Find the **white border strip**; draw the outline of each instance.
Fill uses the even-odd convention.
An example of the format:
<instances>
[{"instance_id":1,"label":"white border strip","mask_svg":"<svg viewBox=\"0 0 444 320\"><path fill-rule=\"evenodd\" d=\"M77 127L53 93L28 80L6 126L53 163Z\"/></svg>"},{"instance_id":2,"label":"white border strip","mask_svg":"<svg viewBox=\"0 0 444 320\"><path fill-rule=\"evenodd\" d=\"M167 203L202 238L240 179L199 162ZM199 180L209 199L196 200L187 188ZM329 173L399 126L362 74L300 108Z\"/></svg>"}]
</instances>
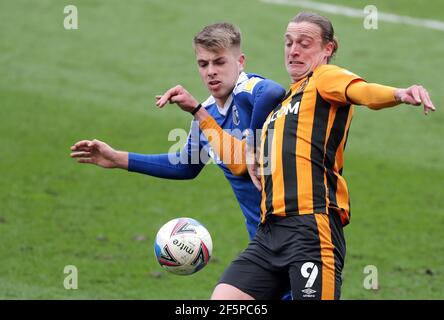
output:
<instances>
[{"instance_id":1,"label":"white border strip","mask_svg":"<svg viewBox=\"0 0 444 320\"><path fill-rule=\"evenodd\" d=\"M261 0L261 2L273 4L296 6L304 8L312 9L333 14L348 16L348 17L365 18L365 14L363 9L361 10L349 7L324 3L300 0ZM399 24L404 24L417 27L423 27L440 31L444 31L444 22L436 20L422 19L381 12L378 11L378 20Z\"/></svg>"}]
</instances>

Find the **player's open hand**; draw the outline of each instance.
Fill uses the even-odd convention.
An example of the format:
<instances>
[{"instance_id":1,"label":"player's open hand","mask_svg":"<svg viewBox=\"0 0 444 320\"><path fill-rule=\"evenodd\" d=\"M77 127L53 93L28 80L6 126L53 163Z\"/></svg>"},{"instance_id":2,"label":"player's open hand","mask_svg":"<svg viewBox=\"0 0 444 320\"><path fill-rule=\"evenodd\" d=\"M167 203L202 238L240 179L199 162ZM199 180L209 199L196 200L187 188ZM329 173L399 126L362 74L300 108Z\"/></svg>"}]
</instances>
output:
<instances>
[{"instance_id":1,"label":"player's open hand","mask_svg":"<svg viewBox=\"0 0 444 320\"><path fill-rule=\"evenodd\" d=\"M184 87L178 85L166 91L163 95L156 95L156 101L157 99L156 105L161 108L168 102L172 104L174 103L178 105L181 109L187 112L191 112L199 103Z\"/></svg>"},{"instance_id":2,"label":"player's open hand","mask_svg":"<svg viewBox=\"0 0 444 320\"><path fill-rule=\"evenodd\" d=\"M80 163L87 163L94 164L100 166L104 168L116 168L118 167L123 168L127 167L127 154L125 158L125 153L117 151L104 142L95 139L93 140L83 140L76 143L70 148L72 152L70 155L71 157L76 159Z\"/></svg>"},{"instance_id":3,"label":"player's open hand","mask_svg":"<svg viewBox=\"0 0 444 320\"><path fill-rule=\"evenodd\" d=\"M419 85L412 85L411 87L404 89L396 89L395 96L396 100L407 104L414 105L418 106L422 104L424 105L424 114L428 114L429 110L434 111L436 110L430 98L427 90L423 87Z\"/></svg>"}]
</instances>

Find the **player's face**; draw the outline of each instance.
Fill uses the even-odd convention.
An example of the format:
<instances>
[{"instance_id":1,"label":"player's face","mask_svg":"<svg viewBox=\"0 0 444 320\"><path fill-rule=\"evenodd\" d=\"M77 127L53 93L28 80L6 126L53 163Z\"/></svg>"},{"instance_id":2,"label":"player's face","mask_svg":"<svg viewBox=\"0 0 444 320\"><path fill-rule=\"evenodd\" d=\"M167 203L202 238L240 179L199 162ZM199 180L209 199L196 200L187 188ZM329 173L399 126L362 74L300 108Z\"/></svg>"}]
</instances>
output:
<instances>
[{"instance_id":1,"label":"player's face","mask_svg":"<svg viewBox=\"0 0 444 320\"><path fill-rule=\"evenodd\" d=\"M223 106L233 90L240 73L243 69L244 61L244 55L240 53L240 50L235 48L229 49L220 49L216 51L209 50L200 46L196 46L196 56L199 72L203 82L207 87L211 95L215 98L217 103L222 107Z\"/></svg>"},{"instance_id":2,"label":"player's face","mask_svg":"<svg viewBox=\"0 0 444 320\"><path fill-rule=\"evenodd\" d=\"M285 62L287 71L294 82L298 81L306 76L320 65L327 63L327 58L332 55L333 48L333 44L330 42L324 46L321 35L321 29L318 25L308 22L298 22L300 23L289 22L285 35Z\"/></svg>"}]
</instances>

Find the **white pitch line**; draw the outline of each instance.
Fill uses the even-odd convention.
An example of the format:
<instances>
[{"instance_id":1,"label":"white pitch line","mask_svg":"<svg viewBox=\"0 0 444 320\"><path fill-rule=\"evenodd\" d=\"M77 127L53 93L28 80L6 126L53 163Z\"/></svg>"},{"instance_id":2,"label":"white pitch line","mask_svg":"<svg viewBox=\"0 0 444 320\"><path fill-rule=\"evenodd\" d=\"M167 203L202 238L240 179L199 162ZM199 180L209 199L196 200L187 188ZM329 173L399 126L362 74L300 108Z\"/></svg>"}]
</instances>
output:
<instances>
[{"instance_id":1,"label":"white pitch line","mask_svg":"<svg viewBox=\"0 0 444 320\"><path fill-rule=\"evenodd\" d=\"M343 6L324 3L300 0L261 0L261 2L275 4L294 6L322 11L324 12L358 18L365 18L366 15L363 9L359 9ZM399 24L404 24L412 26L421 27L442 31L444 31L444 22L436 20L422 19L406 16L401 16L399 15L381 12L378 10L378 20Z\"/></svg>"}]
</instances>

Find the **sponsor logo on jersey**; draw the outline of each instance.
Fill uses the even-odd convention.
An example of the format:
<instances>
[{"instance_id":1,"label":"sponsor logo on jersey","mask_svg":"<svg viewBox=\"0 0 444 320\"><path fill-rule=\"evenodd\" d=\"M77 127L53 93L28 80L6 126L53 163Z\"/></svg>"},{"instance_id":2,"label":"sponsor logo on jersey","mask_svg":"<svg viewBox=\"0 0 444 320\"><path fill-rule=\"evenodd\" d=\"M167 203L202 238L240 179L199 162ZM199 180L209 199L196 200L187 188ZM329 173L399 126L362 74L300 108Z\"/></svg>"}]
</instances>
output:
<instances>
[{"instance_id":1,"label":"sponsor logo on jersey","mask_svg":"<svg viewBox=\"0 0 444 320\"><path fill-rule=\"evenodd\" d=\"M300 101L298 101L293 105L291 105L291 102L286 103L288 104L282 105L280 109L276 111L267 119L266 124L267 125L272 122L281 117L290 113L296 115L299 111Z\"/></svg>"}]
</instances>

